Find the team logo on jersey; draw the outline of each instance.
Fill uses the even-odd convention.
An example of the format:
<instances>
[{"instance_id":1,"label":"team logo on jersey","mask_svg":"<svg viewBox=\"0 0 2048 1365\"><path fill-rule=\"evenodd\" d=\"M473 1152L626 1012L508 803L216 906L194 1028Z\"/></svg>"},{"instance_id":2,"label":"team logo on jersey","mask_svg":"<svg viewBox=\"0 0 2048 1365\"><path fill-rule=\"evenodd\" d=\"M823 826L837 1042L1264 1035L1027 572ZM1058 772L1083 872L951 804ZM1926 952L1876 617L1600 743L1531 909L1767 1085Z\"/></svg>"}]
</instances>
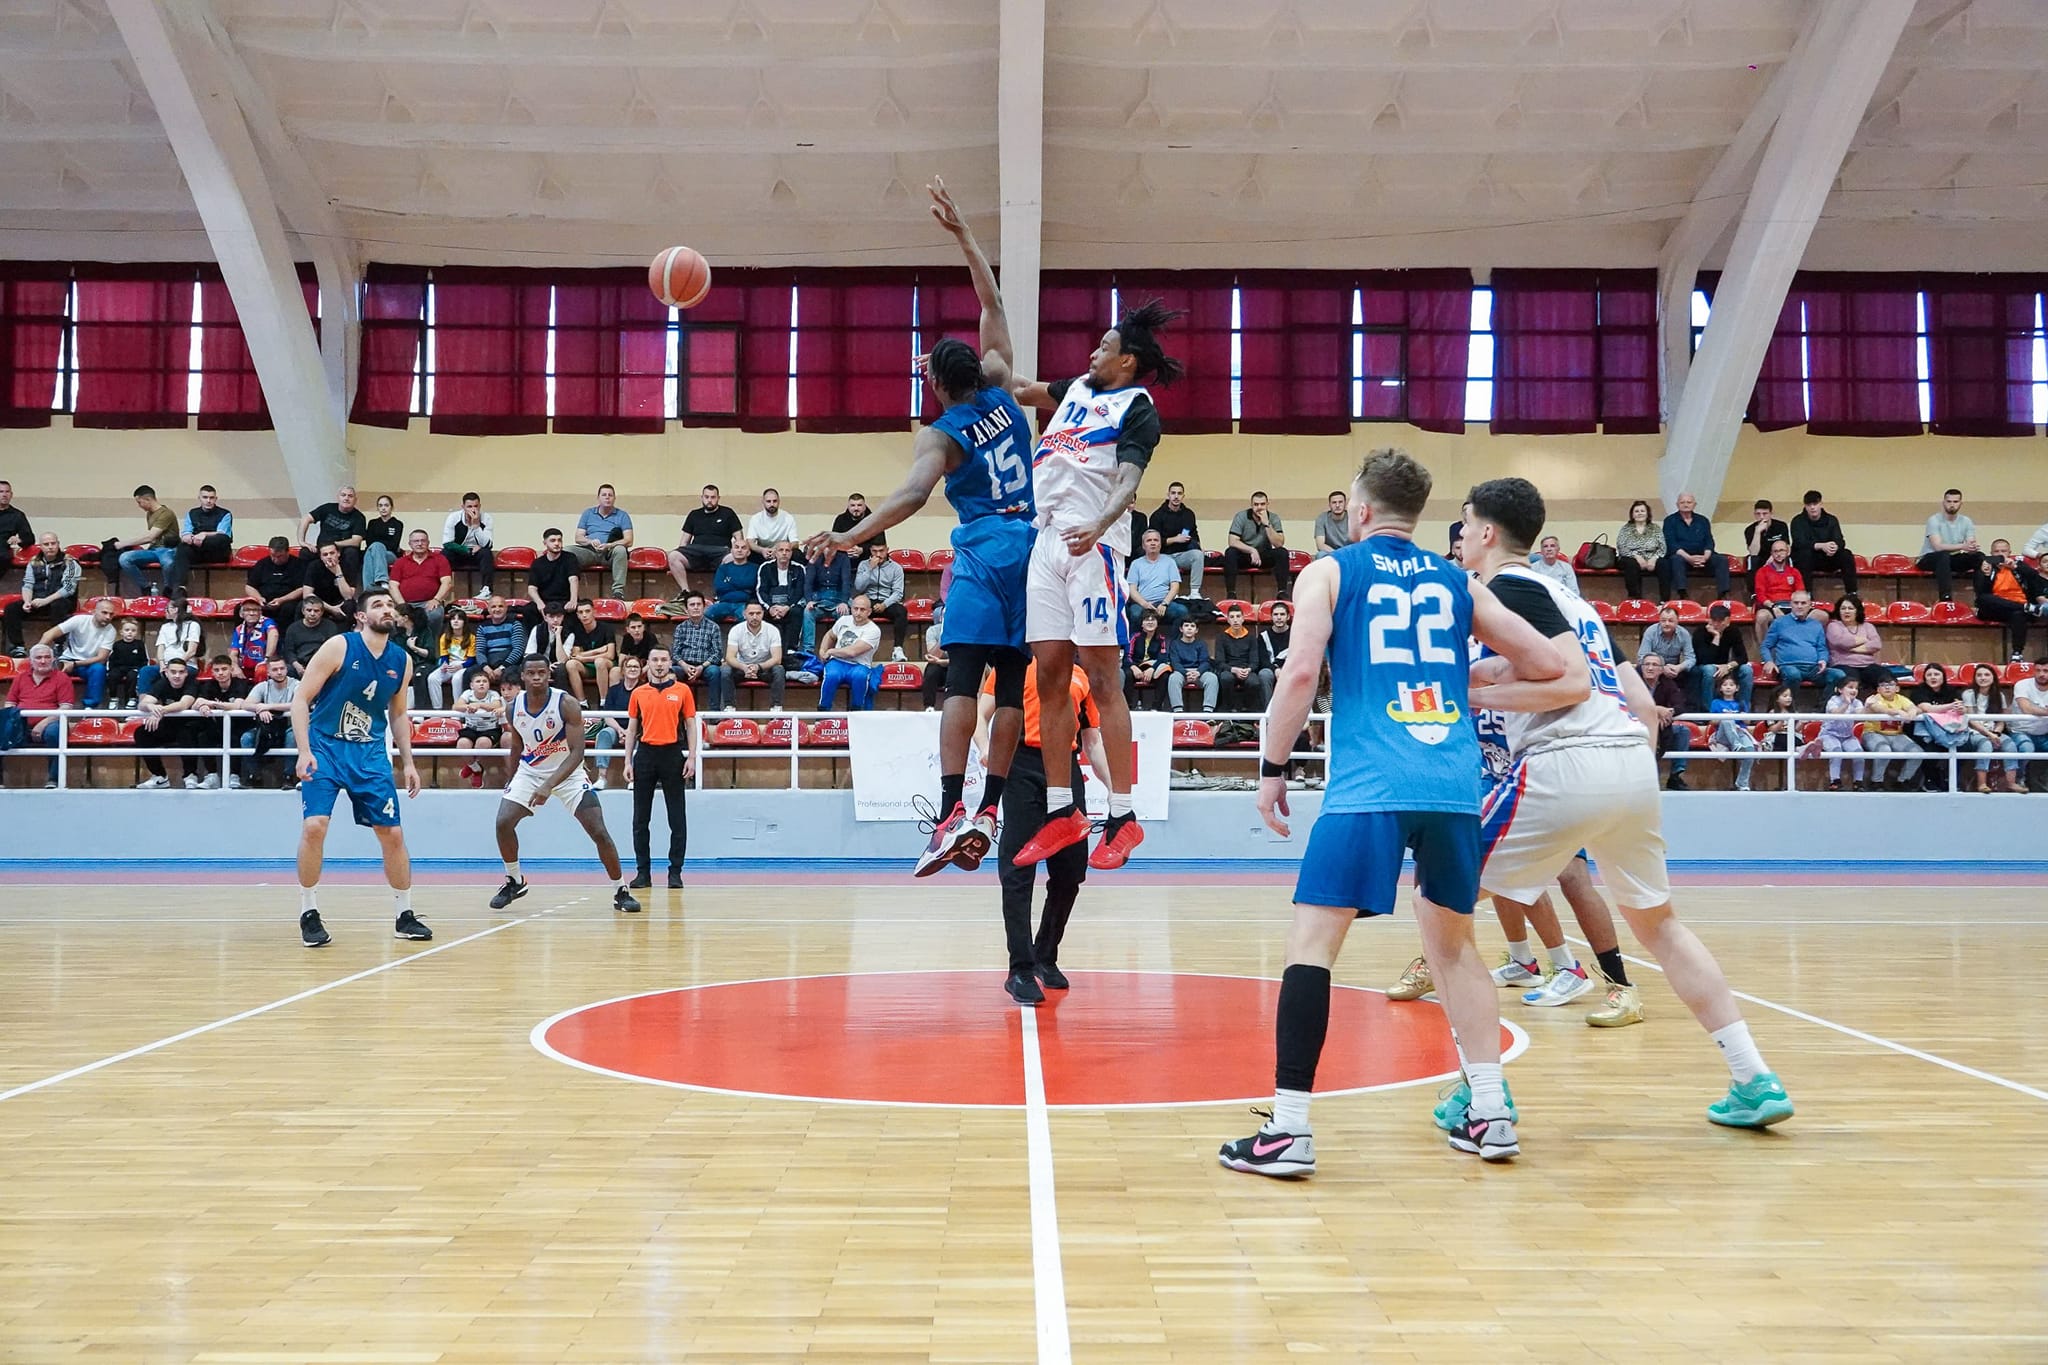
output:
<instances>
[{"instance_id":1,"label":"team logo on jersey","mask_svg":"<svg viewBox=\"0 0 2048 1365\"><path fill-rule=\"evenodd\" d=\"M339 720L339 737L346 741L360 743L369 741L372 736L372 721L370 716L352 701L344 702Z\"/></svg>"},{"instance_id":2,"label":"team logo on jersey","mask_svg":"<svg viewBox=\"0 0 2048 1365\"><path fill-rule=\"evenodd\" d=\"M1448 736L1451 726L1461 723L1463 715L1456 702L1441 696L1436 684L1413 685L1404 683L1398 685L1398 698L1387 704L1386 711L1389 717L1406 728L1408 734L1425 744L1433 746L1442 742Z\"/></svg>"},{"instance_id":3,"label":"team logo on jersey","mask_svg":"<svg viewBox=\"0 0 2048 1365\"><path fill-rule=\"evenodd\" d=\"M1095 405L1093 410L1096 416L1107 417L1110 410L1108 402L1100 402Z\"/></svg>"}]
</instances>

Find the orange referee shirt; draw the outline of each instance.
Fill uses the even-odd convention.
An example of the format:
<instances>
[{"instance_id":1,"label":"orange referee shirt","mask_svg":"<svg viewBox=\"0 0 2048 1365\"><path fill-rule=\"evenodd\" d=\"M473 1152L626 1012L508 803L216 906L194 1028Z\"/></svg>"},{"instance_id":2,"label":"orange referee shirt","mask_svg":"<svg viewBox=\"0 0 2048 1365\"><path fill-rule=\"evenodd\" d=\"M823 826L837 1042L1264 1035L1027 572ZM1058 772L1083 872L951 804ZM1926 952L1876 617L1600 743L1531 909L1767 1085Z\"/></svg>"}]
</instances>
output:
<instances>
[{"instance_id":1,"label":"orange referee shirt","mask_svg":"<svg viewBox=\"0 0 2048 1365\"><path fill-rule=\"evenodd\" d=\"M639 721L639 742L654 745L673 745L677 743L682 719L695 717L696 709L691 688L679 678L672 678L669 684L659 687L646 682L634 690L629 700L628 717Z\"/></svg>"},{"instance_id":2,"label":"orange referee shirt","mask_svg":"<svg viewBox=\"0 0 2048 1365\"><path fill-rule=\"evenodd\" d=\"M1021 743L1034 748L1042 747L1040 724L1040 701L1035 682L1036 667L1027 668L1023 700L1024 725ZM1077 664L1072 671L1071 695L1077 706L1084 728L1100 728L1099 712L1092 698L1086 673ZM982 690L984 695L994 696L994 679L992 674L984 682Z\"/></svg>"}]
</instances>

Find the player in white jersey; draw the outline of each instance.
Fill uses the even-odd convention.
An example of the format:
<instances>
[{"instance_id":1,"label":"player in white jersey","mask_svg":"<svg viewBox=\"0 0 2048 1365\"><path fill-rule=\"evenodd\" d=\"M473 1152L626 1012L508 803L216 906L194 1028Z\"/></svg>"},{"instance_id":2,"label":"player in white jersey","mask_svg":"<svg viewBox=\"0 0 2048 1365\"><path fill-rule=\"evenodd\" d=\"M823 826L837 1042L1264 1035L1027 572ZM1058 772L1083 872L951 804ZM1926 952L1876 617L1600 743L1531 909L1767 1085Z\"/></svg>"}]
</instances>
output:
<instances>
[{"instance_id":1,"label":"player in white jersey","mask_svg":"<svg viewBox=\"0 0 2048 1365\"><path fill-rule=\"evenodd\" d=\"M1077 657L1099 706L1103 739L1109 758L1109 818L1088 865L1103 871L1120 867L1144 835L1132 815L1133 762L1129 710L1122 686L1123 651L1129 640L1122 567L1130 548L1128 510L1159 439L1161 426L1145 382L1169 385L1182 373L1180 363L1163 353L1155 334L1179 315L1155 300L1128 311L1104 334L1081 377L1047 383L1012 378L1012 390L1019 401L1048 412L1034 454L1033 481L1038 530L1026 578L1026 638L1034 658L1045 752L1070 752L1076 719L1069 686ZM1047 822L1014 857L1017 866L1031 866L1086 838L1090 827L1067 786L1047 786Z\"/></svg>"},{"instance_id":2,"label":"player in white jersey","mask_svg":"<svg viewBox=\"0 0 2048 1365\"><path fill-rule=\"evenodd\" d=\"M1631 666L1614 660L1604 623L1580 597L1530 570L1527 560L1547 515L1541 493L1527 480L1507 477L1474 487L1464 537L1466 560L1505 605L1562 647L1573 647L1592 680L1587 699L1556 711L1525 712L1512 705L1520 684L1504 660L1483 659L1472 672L1493 704L1503 708L1512 765L1483 807L1481 887L1490 896L1526 907L1581 847L1591 853L1632 930L1663 968L1674 990L1713 1038L1731 1071L1730 1092L1706 1111L1712 1123L1757 1129L1791 1118L1794 1106L1759 1052L1716 959L1672 911L1655 760L1640 716L1651 714L1650 694Z\"/></svg>"},{"instance_id":3,"label":"player in white jersey","mask_svg":"<svg viewBox=\"0 0 2048 1365\"><path fill-rule=\"evenodd\" d=\"M491 909L504 909L528 891L519 860L518 823L552 799L571 812L589 836L614 887L614 910L636 914L642 907L630 893L617 850L605 824L599 799L582 764L587 737L580 703L560 689L551 687L552 665L544 655L527 655L520 669L521 690L506 711L521 748L515 772L503 792L496 819L496 836L506 875L505 883L490 901Z\"/></svg>"}]
</instances>

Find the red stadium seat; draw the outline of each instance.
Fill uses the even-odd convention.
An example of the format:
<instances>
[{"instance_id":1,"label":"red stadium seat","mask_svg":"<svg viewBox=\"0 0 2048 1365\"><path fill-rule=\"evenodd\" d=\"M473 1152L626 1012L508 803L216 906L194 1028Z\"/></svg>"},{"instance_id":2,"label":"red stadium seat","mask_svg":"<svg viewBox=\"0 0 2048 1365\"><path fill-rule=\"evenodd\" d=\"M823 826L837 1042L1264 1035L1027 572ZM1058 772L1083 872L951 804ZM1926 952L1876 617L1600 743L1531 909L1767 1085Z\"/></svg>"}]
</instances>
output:
<instances>
[{"instance_id":1,"label":"red stadium seat","mask_svg":"<svg viewBox=\"0 0 2048 1365\"><path fill-rule=\"evenodd\" d=\"M1932 611L1929 604L1919 602L1899 601L1890 604L1884 608L1884 619L1888 624L1905 625L1925 623L1931 619Z\"/></svg>"},{"instance_id":2,"label":"red stadium seat","mask_svg":"<svg viewBox=\"0 0 2048 1365\"><path fill-rule=\"evenodd\" d=\"M193 597L188 599L188 610L192 617L201 620L219 620L232 619L235 614L232 600L225 604L213 598Z\"/></svg>"},{"instance_id":3,"label":"red stadium seat","mask_svg":"<svg viewBox=\"0 0 2048 1365\"><path fill-rule=\"evenodd\" d=\"M1871 561L1861 554L1852 554L1852 559L1859 574L1869 573L1873 571Z\"/></svg>"},{"instance_id":4,"label":"red stadium seat","mask_svg":"<svg viewBox=\"0 0 2048 1365\"><path fill-rule=\"evenodd\" d=\"M1178 719L1172 725L1172 745L1174 749L1191 748L1213 748L1215 743L1216 728L1213 723L1195 719Z\"/></svg>"},{"instance_id":5,"label":"red stadium seat","mask_svg":"<svg viewBox=\"0 0 2048 1365\"><path fill-rule=\"evenodd\" d=\"M1767 686L1774 687L1780 682L1780 676L1774 664L1767 662L1758 662L1754 667L1754 685L1758 690ZM1767 706L1759 709L1769 709Z\"/></svg>"},{"instance_id":6,"label":"red stadium seat","mask_svg":"<svg viewBox=\"0 0 2048 1365\"><path fill-rule=\"evenodd\" d=\"M65 546L65 552L85 566L98 566L101 558L101 547L97 544L80 543Z\"/></svg>"},{"instance_id":7,"label":"red stadium seat","mask_svg":"<svg viewBox=\"0 0 2048 1365\"><path fill-rule=\"evenodd\" d=\"M763 746L786 748L790 746L797 732L794 718L786 715L780 715L762 723L760 730L760 741Z\"/></svg>"},{"instance_id":8,"label":"red stadium seat","mask_svg":"<svg viewBox=\"0 0 2048 1365\"><path fill-rule=\"evenodd\" d=\"M661 609L667 604L664 598L644 598L633 601L630 605L629 614L637 614L651 622L661 616Z\"/></svg>"},{"instance_id":9,"label":"red stadium seat","mask_svg":"<svg viewBox=\"0 0 2048 1365\"><path fill-rule=\"evenodd\" d=\"M1289 551L1289 561L1291 573L1297 574L1308 566L1313 561L1313 555L1308 551L1296 549Z\"/></svg>"},{"instance_id":10,"label":"red stadium seat","mask_svg":"<svg viewBox=\"0 0 2048 1365\"><path fill-rule=\"evenodd\" d=\"M452 747L462 735L461 718L453 716L420 716L412 718L412 741L415 747L442 748Z\"/></svg>"},{"instance_id":11,"label":"red stadium seat","mask_svg":"<svg viewBox=\"0 0 2048 1365\"><path fill-rule=\"evenodd\" d=\"M1291 604L1284 599L1265 600L1257 605L1255 610L1257 623L1264 624L1270 624L1274 607L1278 605L1288 605L1291 613Z\"/></svg>"},{"instance_id":12,"label":"red stadium seat","mask_svg":"<svg viewBox=\"0 0 2048 1365\"><path fill-rule=\"evenodd\" d=\"M233 550L229 563L232 568L246 569L252 567L268 557L269 551L267 543L238 546Z\"/></svg>"},{"instance_id":13,"label":"red stadium seat","mask_svg":"<svg viewBox=\"0 0 2048 1365\"><path fill-rule=\"evenodd\" d=\"M2001 682L2009 687L2032 677L2036 668L2032 662L2015 662L2004 665L2001 671Z\"/></svg>"},{"instance_id":14,"label":"red stadium seat","mask_svg":"<svg viewBox=\"0 0 2048 1365\"><path fill-rule=\"evenodd\" d=\"M609 622L623 622L627 617L629 610L628 604L622 600L609 598L598 598L593 601L594 614L598 620Z\"/></svg>"},{"instance_id":15,"label":"red stadium seat","mask_svg":"<svg viewBox=\"0 0 2048 1365\"><path fill-rule=\"evenodd\" d=\"M16 661L10 656L0 654L0 682L10 679L16 671Z\"/></svg>"},{"instance_id":16,"label":"red stadium seat","mask_svg":"<svg viewBox=\"0 0 2048 1365\"><path fill-rule=\"evenodd\" d=\"M141 728L139 719L122 720L110 717L90 717L73 722L69 728L68 737L70 745L81 747L103 747L133 743L134 735Z\"/></svg>"},{"instance_id":17,"label":"red stadium seat","mask_svg":"<svg viewBox=\"0 0 2048 1365\"><path fill-rule=\"evenodd\" d=\"M23 600L22 595L17 593L0 595L0 611L4 611L6 607L11 606Z\"/></svg>"},{"instance_id":18,"label":"red stadium seat","mask_svg":"<svg viewBox=\"0 0 2048 1365\"><path fill-rule=\"evenodd\" d=\"M1221 550L1212 549L1204 552L1204 568L1222 568L1223 554Z\"/></svg>"},{"instance_id":19,"label":"red stadium seat","mask_svg":"<svg viewBox=\"0 0 2048 1365\"><path fill-rule=\"evenodd\" d=\"M950 548L928 552L924 563L927 570L936 572L945 570L953 565L955 557L955 552Z\"/></svg>"},{"instance_id":20,"label":"red stadium seat","mask_svg":"<svg viewBox=\"0 0 2048 1365\"><path fill-rule=\"evenodd\" d=\"M36 556L37 552L36 548L31 546L24 546L13 552L12 564L16 567L25 567L31 563Z\"/></svg>"},{"instance_id":21,"label":"red stadium seat","mask_svg":"<svg viewBox=\"0 0 2048 1365\"><path fill-rule=\"evenodd\" d=\"M926 553L917 549L895 549L890 552L889 559L907 572L917 571L921 572L927 569Z\"/></svg>"},{"instance_id":22,"label":"red stadium seat","mask_svg":"<svg viewBox=\"0 0 2048 1365\"><path fill-rule=\"evenodd\" d=\"M629 570L642 571L665 571L667 567L667 551L658 547L638 546L629 550L627 563Z\"/></svg>"},{"instance_id":23,"label":"red stadium seat","mask_svg":"<svg viewBox=\"0 0 2048 1365\"><path fill-rule=\"evenodd\" d=\"M1930 624L1943 626L1969 626L1981 624L1971 605L1951 601L1932 604Z\"/></svg>"},{"instance_id":24,"label":"red stadium seat","mask_svg":"<svg viewBox=\"0 0 2048 1365\"><path fill-rule=\"evenodd\" d=\"M806 748L846 748L849 744L847 721L842 717L835 717L803 722L801 745Z\"/></svg>"},{"instance_id":25,"label":"red stadium seat","mask_svg":"<svg viewBox=\"0 0 2048 1365\"><path fill-rule=\"evenodd\" d=\"M1802 723L1799 728L1799 734L1800 742L1805 745L1810 745L1816 742L1822 729L1822 722L1809 720Z\"/></svg>"},{"instance_id":26,"label":"red stadium seat","mask_svg":"<svg viewBox=\"0 0 2048 1365\"><path fill-rule=\"evenodd\" d=\"M1657 621L1661 607L1660 603L1639 599L1629 599L1617 604L1613 621L1624 624L1650 624Z\"/></svg>"},{"instance_id":27,"label":"red stadium seat","mask_svg":"<svg viewBox=\"0 0 2048 1365\"><path fill-rule=\"evenodd\" d=\"M101 602L111 603L115 615L118 617L124 614L125 599L117 596L98 596L84 599L81 610L87 613L95 611Z\"/></svg>"},{"instance_id":28,"label":"red stadium seat","mask_svg":"<svg viewBox=\"0 0 2048 1365\"><path fill-rule=\"evenodd\" d=\"M904 603L907 620L914 622L927 623L932 621L936 598L907 598Z\"/></svg>"},{"instance_id":29,"label":"red stadium seat","mask_svg":"<svg viewBox=\"0 0 2048 1365\"><path fill-rule=\"evenodd\" d=\"M1754 611L1747 603L1733 599L1722 599L1708 605L1718 605L1727 607L1730 614L1730 621L1738 623L1746 623L1753 622L1755 615Z\"/></svg>"},{"instance_id":30,"label":"red stadium seat","mask_svg":"<svg viewBox=\"0 0 2048 1365\"><path fill-rule=\"evenodd\" d=\"M537 552L529 547L509 547L495 551L494 564L498 570L526 570L531 568L537 556Z\"/></svg>"},{"instance_id":31,"label":"red stadium seat","mask_svg":"<svg viewBox=\"0 0 2048 1365\"><path fill-rule=\"evenodd\" d=\"M1221 599L1214 604L1218 619L1225 617L1231 608L1235 607L1240 609L1250 618L1254 613L1254 607L1251 602L1240 599Z\"/></svg>"},{"instance_id":32,"label":"red stadium seat","mask_svg":"<svg viewBox=\"0 0 2048 1365\"><path fill-rule=\"evenodd\" d=\"M760 726L753 720L736 717L725 717L709 728L706 738L707 743L716 747L755 747L761 743Z\"/></svg>"},{"instance_id":33,"label":"red stadium seat","mask_svg":"<svg viewBox=\"0 0 2048 1365\"><path fill-rule=\"evenodd\" d=\"M168 598L157 596L147 596L127 600L120 614L140 619L167 619L171 609L171 604Z\"/></svg>"},{"instance_id":34,"label":"red stadium seat","mask_svg":"<svg viewBox=\"0 0 2048 1365\"><path fill-rule=\"evenodd\" d=\"M1922 573L1913 557L1902 554L1885 553L1872 556L1869 561L1869 571L1875 574L1887 576L1918 575Z\"/></svg>"},{"instance_id":35,"label":"red stadium seat","mask_svg":"<svg viewBox=\"0 0 2048 1365\"><path fill-rule=\"evenodd\" d=\"M1692 722L1680 720L1674 722L1673 729L1686 735L1690 747L1696 749L1704 747L1701 730L1699 726Z\"/></svg>"},{"instance_id":36,"label":"red stadium seat","mask_svg":"<svg viewBox=\"0 0 2048 1365\"><path fill-rule=\"evenodd\" d=\"M919 690L922 685L922 670L918 664L890 662L882 665L880 690L905 691Z\"/></svg>"},{"instance_id":37,"label":"red stadium seat","mask_svg":"<svg viewBox=\"0 0 2048 1365\"><path fill-rule=\"evenodd\" d=\"M1612 623L1615 619L1615 610L1613 604L1602 600L1592 600L1587 604L1591 606L1601 621Z\"/></svg>"},{"instance_id":38,"label":"red stadium seat","mask_svg":"<svg viewBox=\"0 0 2048 1365\"><path fill-rule=\"evenodd\" d=\"M1676 610L1678 621L1682 624L1702 624L1708 620L1708 611L1705 606L1687 599L1678 599L1662 604Z\"/></svg>"}]
</instances>

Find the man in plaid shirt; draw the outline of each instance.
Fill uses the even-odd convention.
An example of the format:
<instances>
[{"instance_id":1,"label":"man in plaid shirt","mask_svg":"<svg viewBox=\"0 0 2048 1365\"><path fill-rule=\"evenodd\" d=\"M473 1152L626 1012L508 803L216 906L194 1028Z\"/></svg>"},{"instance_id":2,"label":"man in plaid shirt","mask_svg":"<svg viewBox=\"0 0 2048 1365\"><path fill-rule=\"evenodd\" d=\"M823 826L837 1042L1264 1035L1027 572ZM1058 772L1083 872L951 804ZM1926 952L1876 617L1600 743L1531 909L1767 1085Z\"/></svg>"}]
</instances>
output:
<instances>
[{"instance_id":1,"label":"man in plaid shirt","mask_svg":"<svg viewBox=\"0 0 2048 1365\"><path fill-rule=\"evenodd\" d=\"M721 677L724 671L725 639L720 625L706 617L704 596L695 589L685 594L685 618L677 624L673 633L671 651L676 676L690 686L705 685L707 702L721 695Z\"/></svg>"}]
</instances>

